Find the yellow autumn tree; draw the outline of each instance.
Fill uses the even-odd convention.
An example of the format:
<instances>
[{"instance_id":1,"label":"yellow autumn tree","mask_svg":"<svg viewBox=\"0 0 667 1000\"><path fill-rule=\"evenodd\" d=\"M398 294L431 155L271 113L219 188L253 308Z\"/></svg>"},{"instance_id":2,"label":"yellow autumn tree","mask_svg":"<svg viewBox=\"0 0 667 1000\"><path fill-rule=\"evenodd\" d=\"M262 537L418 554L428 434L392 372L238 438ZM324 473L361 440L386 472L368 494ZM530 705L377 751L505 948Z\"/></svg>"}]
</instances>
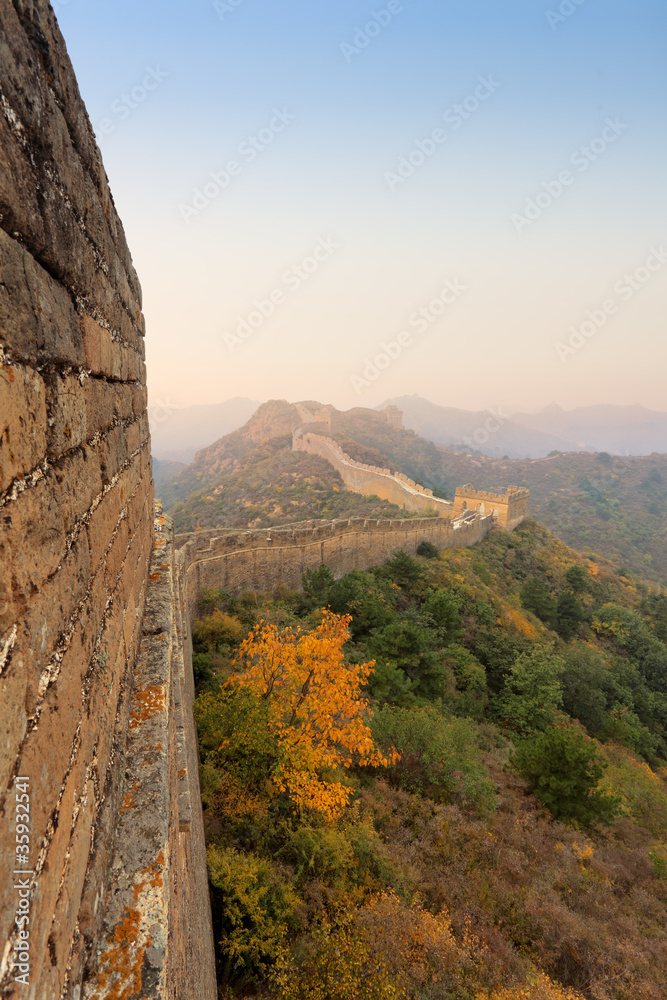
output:
<instances>
[{"instance_id":1,"label":"yellow autumn tree","mask_svg":"<svg viewBox=\"0 0 667 1000\"><path fill-rule=\"evenodd\" d=\"M321 624L311 632L295 627L280 628L262 619L240 646L234 665L238 670L227 682L230 686L248 689L269 705L269 725L283 750L282 761L272 778L280 791L287 792L298 808L313 808L332 818L339 814L349 801L351 790L339 781L329 780L322 775L338 767L350 768L351 764L385 766L395 762L399 755L392 751L388 756L376 748L366 721L370 714L367 701L360 690L374 668L374 661L362 664L348 664L342 649L349 636L350 616L340 616L323 609Z\"/></svg>"}]
</instances>

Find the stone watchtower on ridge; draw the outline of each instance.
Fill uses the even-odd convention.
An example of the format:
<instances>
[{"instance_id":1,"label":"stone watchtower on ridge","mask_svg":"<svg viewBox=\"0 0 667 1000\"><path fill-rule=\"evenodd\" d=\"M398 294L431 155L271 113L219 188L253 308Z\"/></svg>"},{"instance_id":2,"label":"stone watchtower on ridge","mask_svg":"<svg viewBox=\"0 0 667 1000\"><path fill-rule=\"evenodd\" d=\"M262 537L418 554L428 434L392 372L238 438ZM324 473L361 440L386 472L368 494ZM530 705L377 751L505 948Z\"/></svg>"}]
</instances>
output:
<instances>
[{"instance_id":1,"label":"stone watchtower on ridge","mask_svg":"<svg viewBox=\"0 0 667 1000\"><path fill-rule=\"evenodd\" d=\"M392 404L385 407L380 411L383 415L388 423L395 429L399 430L403 429L403 413L399 408Z\"/></svg>"},{"instance_id":2,"label":"stone watchtower on ridge","mask_svg":"<svg viewBox=\"0 0 667 1000\"><path fill-rule=\"evenodd\" d=\"M529 516L529 489L509 485L505 494L499 494L483 491L477 491L470 483L456 489L452 517L459 517L470 511L477 512L482 515L492 514L496 519L499 527L511 531Z\"/></svg>"}]
</instances>

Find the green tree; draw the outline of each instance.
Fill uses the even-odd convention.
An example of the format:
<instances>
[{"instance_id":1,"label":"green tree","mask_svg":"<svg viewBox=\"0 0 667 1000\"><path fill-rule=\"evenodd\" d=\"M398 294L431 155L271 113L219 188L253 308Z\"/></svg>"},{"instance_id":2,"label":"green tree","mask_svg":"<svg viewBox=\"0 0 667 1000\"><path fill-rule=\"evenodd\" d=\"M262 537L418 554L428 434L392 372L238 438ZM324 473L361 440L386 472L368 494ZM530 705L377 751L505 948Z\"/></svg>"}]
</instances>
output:
<instances>
[{"instance_id":1,"label":"green tree","mask_svg":"<svg viewBox=\"0 0 667 1000\"><path fill-rule=\"evenodd\" d=\"M536 647L533 651L520 655L513 665L498 704L498 711L501 717L514 729L520 732L543 730L553 723L563 698L561 680L564 669L564 662L548 648Z\"/></svg>"},{"instance_id":2,"label":"green tree","mask_svg":"<svg viewBox=\"0 0 667 1000\"><path fill-rule=\"evenodd\" d=\"M395 746L401 756L387 770L390 782L409 791L424 794L436 800L447 801L454 799L473 804L481 809L493 809L495 802L493 788L482 759L475 724L470 720L458 718L445 718L432 707L401 708L386 706L376 712L371 722L371 729L375 743L388 750Z\"/></svg>"},{"instance_id":3,"label":"green tree","mask_svg":"<svg viewBox=\"0 0 667 1000\"><path fill-rule=\"evenodd\" d=\"M440 636L447 642L454 642L463 635L462 620L462 599L450 591L443 589L439 589L428 596L422 607L422 617L427 624L436 626Z\"/></svg>"},{"instance_id":4,"label":"green tree","mask_svg":"<svg viewBox=\"0 0 667 1000\"><path fill-rule=\"evenodd\" d=\"M427 541L421 542L416 551L417 555L423 558L434 559L439 557L439 551L435 545Z\"/></svg>"},{"instance_id":5,"label":"green tree","mask_svg":"<svg viewBox=\"0 0 667 1000\"><path fill-rule=\"evenodd\" d=\"M555 620L555 629L561 638L568 641L576 636L585 617L584 610L572 591L567 591L560 595L557 602Z\"/></svg>"},{"instance_id":6,"label":"green tree","mask_svg":"<svg viewBox=\"0 0 667 1000\"><path fill-rule=\"evenodd\" d=\"M595 743L572 726L563 728L553 727L520 741L514 757L515 767L528 784L528 790L539 798L555 817L565 822L586 826L596 823L611 824L621 807L618 797L601 792L598 786L608 764Z\"/></svg>"},{"instance_id":7,"label":"green tree","mask_svg":"<svg viewBox=\"0 0 667 1000\"><path fill-rule=\"evenodd\" d=\"M423 576L424 572L422 566L402 550L399 550L392 559L388 560L385 564L376 571L376 575L389 580L404 589L413 587Z\"/></svg>"},{"instance_id":8,"label":"green tree","mask_svg":"<svg viewBox=\"0 0 667 1000\"><path fill-rule=\"evenodd\" d=\"M530 578L523 586L520 593L522 603L524 607L531 611L546 624L553 626L556 619L556 602L551 594L542 581L537 578Z\"/></svg>"},{"instance_id":9,"label":"green tree","mask_svg":"<svg viewBox=\"0 0 667 1000\"><path fill-rule=\"evenodd\" d=\"M569 586L576 594L588 590L589 578L587 571L583 566L576 565L569 568L565 574L565 578Z\"/></svg>"},{"instance_id":10,"label":"green tree","mask_svg":"<svg viewBox=\"0 0 667 1000\"><path fill-rule=\"evenodd\" d=\"M302 577L302 586L304 597L311 608L321 608L328 605L332 591L335 585L335 579L333 573L327 565L323 563L315 570L306 570Z\"/></svg>"}]
</instances>

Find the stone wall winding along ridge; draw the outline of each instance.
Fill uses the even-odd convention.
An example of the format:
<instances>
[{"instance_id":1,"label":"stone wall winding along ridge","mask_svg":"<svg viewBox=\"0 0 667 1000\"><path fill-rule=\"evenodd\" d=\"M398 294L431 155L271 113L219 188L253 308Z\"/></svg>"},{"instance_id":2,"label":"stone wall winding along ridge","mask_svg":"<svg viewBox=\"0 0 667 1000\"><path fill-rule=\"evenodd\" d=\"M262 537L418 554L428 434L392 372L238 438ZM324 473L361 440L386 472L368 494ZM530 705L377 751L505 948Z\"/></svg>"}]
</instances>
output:
<instances>
[{"instance_id":1,"label":"stone wall winding along ridge","mask_svg":"<svg viewBox=\"0 0 667 1000\"><path fill-rule=\"evenodd\" d=\"M452 517L454 508L453 503L434 497L432 491L421 486L402 474L393 474L387 469L376 468L356 461L346 454L336 441L322 432L324 424L306 424L293 431L293 450L316 454L328 461L339 473L347 489L366 495L375 495L414 513L434 511L441 517Z\"/></svg>"},{"instance_id":2,"label":"stone wall winding along ridge","mask_svg":"<svg viewBox=\"0 0 667 1000\"><path fill-rule=\"evenodd\" d=\"M337 578L356 569L364 570L384 562L401 549L413 555L422 541L430 542L440 549L469 547L482 540L495 524L493 516L482 517L472 512L459 519L430 518L368 520L359 517L334 521L311 521L277 528L249 530L219 529L176 536L177 556L189 618L194 615L203 590L207 588L222 588L234 593L246 590L270 590L280 586L300 589L302 574L308 569L315 570L325 562Z\"/></svg>"},{"instance_id":3,"label":"stone wall winding along ridge","mask_svg":"<svg viewBox=\"0 0 667 1000\"><path fill-rule=\"evenodd\" d=\"M303 571L325 562L339 575L381 562L401 548L412 553L424 539L442 548L473 545L492 528L494 517L472 512L452 521L451 508L411 482L342 458L349 480L388 482L396 494L377 493L418 511L435 507L449 516L410 520L317 522L260 532L221 531L174 539L172 523L153 502L141 291L91 128L53 11L46 0L0 0L0 851L0 996L30 1000L216 1000L216 983L196 740L192 711L194 695L189 625L204 587L270 589L280 584L298 588Z\"/></svg>"}]
</instances>

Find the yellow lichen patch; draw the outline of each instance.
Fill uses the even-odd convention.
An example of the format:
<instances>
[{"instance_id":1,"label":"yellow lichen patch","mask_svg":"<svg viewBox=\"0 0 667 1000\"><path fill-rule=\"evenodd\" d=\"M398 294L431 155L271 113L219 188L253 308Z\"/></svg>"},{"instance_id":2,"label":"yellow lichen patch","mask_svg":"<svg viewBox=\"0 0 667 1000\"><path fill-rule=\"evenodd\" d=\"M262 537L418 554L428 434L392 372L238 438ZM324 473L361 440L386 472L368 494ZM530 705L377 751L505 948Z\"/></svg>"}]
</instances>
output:
<instances>
[{"instance_id":1,"label":"yellow lichen patch","mask_svg":"<svg viewBox=\"0 0 667 1000\"><path fill-rule=\"evenodd\" d=\"M134 729L143 722L147 721L159 712L165 711L165 694L163 685L140 687L133 694L134 707L130 714L129 728Z\"/></svg>"}]
</instances>

